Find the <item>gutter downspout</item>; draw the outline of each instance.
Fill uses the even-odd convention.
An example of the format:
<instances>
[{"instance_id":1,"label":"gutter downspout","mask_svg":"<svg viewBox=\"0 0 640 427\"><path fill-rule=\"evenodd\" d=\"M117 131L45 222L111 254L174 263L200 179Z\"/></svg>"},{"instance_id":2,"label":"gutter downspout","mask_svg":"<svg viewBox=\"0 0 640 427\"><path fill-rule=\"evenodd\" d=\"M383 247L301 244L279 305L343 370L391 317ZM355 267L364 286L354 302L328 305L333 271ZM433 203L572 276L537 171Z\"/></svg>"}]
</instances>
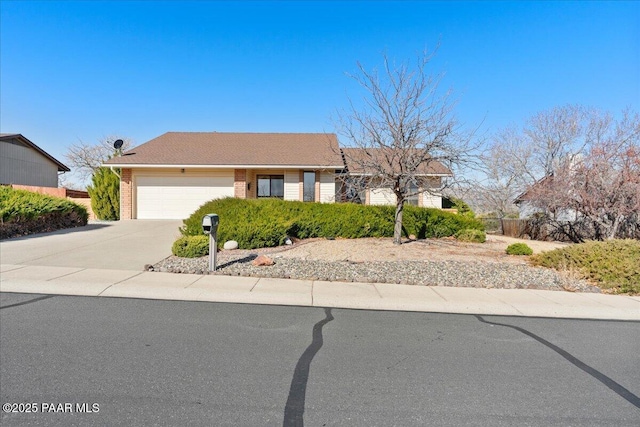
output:
<instances>
[{"instance_id":1,"label":"gutter downspout","mask_svg":"<svg viewBox=\"0 0 640 427\"><path fill-rule=\"evenodd\" d=\"M121 176L115 171L113 166L110 166L111 171L118 176L119 179L121 179Z\"/></svg>"}]
</instances>

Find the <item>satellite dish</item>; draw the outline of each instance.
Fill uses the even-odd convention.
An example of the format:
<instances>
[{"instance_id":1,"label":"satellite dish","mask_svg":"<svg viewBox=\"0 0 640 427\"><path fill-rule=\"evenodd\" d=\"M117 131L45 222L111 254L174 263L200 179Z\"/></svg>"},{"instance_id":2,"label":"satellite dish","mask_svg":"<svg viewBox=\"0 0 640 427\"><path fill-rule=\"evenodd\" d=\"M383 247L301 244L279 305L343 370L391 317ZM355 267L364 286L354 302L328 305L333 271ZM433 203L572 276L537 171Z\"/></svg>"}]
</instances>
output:
<instances>
[{"instance_id":1,"label":"satellite dish","mask_svg":"<svg viewBox=\"0 0 640 427\"><path fill-rule=\"evenodd\" d=\"M119 139L114 142L114 147L115 149L119 149L123 146L123 142L124 143L122 139Z\"/></svg>"}]
</instances>

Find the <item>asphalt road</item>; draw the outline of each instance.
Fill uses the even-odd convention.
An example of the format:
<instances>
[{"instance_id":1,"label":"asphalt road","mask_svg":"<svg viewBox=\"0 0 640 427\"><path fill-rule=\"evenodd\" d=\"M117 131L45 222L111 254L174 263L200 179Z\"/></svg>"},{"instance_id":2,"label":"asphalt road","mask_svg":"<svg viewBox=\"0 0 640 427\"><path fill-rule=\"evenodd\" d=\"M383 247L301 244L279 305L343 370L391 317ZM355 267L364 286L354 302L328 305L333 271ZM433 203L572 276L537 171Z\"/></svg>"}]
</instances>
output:
<instances>
[{"instance_id":1,"label":"asphalt road","mask_svg":"<svg viewBox=\"0 0 640 427\"><path fill-rule=\"evenodd\" d=\"M3 406L1 425L84 426L120 425L217 426L394 426L426 425L539 426L640 426L640 323L366 311L332 309L13 294L0 293L0 399Z\"/></svg>"}]
</instances>

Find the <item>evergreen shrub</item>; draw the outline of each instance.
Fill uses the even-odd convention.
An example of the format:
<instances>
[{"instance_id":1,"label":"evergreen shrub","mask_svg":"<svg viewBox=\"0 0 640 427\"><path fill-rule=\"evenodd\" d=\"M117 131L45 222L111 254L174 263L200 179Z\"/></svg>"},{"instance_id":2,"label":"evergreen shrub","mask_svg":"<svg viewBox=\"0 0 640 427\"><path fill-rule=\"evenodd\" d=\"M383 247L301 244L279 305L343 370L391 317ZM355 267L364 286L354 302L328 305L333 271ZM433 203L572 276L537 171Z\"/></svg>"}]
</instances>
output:
<instances>
[{"instance_id":1,"label":"evergreen shrub","mask_svg":"<svg viewBox=\"0 0 640 427\"><path fill-rule=\"evenodd\" d=\"M205 235L201 235L197 236L184 236L180 238L173 243L172 250L173 255L180 257L192 258L205 256L209 254L209 237Z\"/></svg>"},{"instance_id":2,"label":"evergreen shrub","mask_svg":"<svg viewBox=\"0 0 640 427\"><path fill-rule=\"evenodd\" d=\"M95 171L92 177L92 184L86 188L91 198L91 204L93 211L98 219L103 220L110 220L112 221L119 220L120 206L120 180L117 174L109 168L101 167Z\"/></svg>"},{"instance_id":3,"label":"evergreen shrub","mask_svg":"<svg viewBox=\"0 0 640 427\"><path fill-rule=\"evenodd\" d=\"M11 238L36 233L54 231L60 229L87 225L88 215L86 208L67 199L50 196L24 190L17 190L7 186L0 186L0 238Z\"/></svg>"},{"instance_id":4,"label":"evergreen shrub","mask_svg":"<svg viewBox=\"0 0 640 427\"><path fill-rule=\"evenodd\" d=\"M577 273L583 278L591 281L602 288L615 293L623 293L640 294L640 241L631 239L620 239L621 240L598 241L589 241L584 243L571 245L563 248L538 254L531 258L531 262L536 265Z\"/></svg>"},{"instance_id":5,"label":"evergreen shrub","mask_svg":"<svg viewBox=\"0 0 640 427\"><path fill-rule=\"evenodd\" d=\"M456 239L463 242L480 243L484 243L486 240L486 234L484 231L475 229L465 229L458 231L455 235Z\"/></svg>"},{"instance_id":6,"label":"evergreen shrub","mask_svg":"<svg viewBox=\"0 0 640 427\"><path fill-rule=\"evenodd\" d=\"M185 236L202 235L201 221L205 214L214 213L219 215L218 241L222 243L228 240L237 240L240 249L249 249L281 245L287 236L303 239L316 237L337 238L393 237L394 206L369 206L347 203L314 203L273 199L248 199L224 198L207 202L185 220L180 232ZM403 231L406 236L413 234L420 238L452 236L461 229L471 229L484 230L482 223L474 219L439 210L406 206L404 210L403 223Z\"/></svg>"},{"instance_id":7,"label":"evergreen shrub","mask_svg":"<svg viewBox=\"0 0 640 427\"><path fill-rule=\"evenodd\" d=\"M527 244L523 243L516 243L509 245L506 249L506 253L510 255L532 255L533 251Z\"/></svg>"}]
</instances>

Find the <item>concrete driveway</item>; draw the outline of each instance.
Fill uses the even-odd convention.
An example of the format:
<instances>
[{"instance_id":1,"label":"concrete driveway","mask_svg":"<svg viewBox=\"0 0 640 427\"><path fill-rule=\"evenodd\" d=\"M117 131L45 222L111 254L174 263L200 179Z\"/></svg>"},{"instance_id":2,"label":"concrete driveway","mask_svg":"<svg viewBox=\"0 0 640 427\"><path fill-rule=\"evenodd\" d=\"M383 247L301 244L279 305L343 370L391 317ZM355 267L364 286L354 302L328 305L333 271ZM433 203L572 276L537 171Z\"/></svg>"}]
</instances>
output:
<instances>
[{"instance_id":1,"label":"concrete driveway","mask_svg":"<svg viewBox=\"0 0 640 427\"><path fill-rule=\"evenodd\" d=\"M9 240L0 241L0 263L7 264L70 267L102 269L110 269L142 271L145 264L153 264L171 255L171 245L180 235L178 229L183 223L179 220L129 220L114 222L93 222L84 227L61 230L55 232L38 234Z\"/></svg>"}]
</instances>

